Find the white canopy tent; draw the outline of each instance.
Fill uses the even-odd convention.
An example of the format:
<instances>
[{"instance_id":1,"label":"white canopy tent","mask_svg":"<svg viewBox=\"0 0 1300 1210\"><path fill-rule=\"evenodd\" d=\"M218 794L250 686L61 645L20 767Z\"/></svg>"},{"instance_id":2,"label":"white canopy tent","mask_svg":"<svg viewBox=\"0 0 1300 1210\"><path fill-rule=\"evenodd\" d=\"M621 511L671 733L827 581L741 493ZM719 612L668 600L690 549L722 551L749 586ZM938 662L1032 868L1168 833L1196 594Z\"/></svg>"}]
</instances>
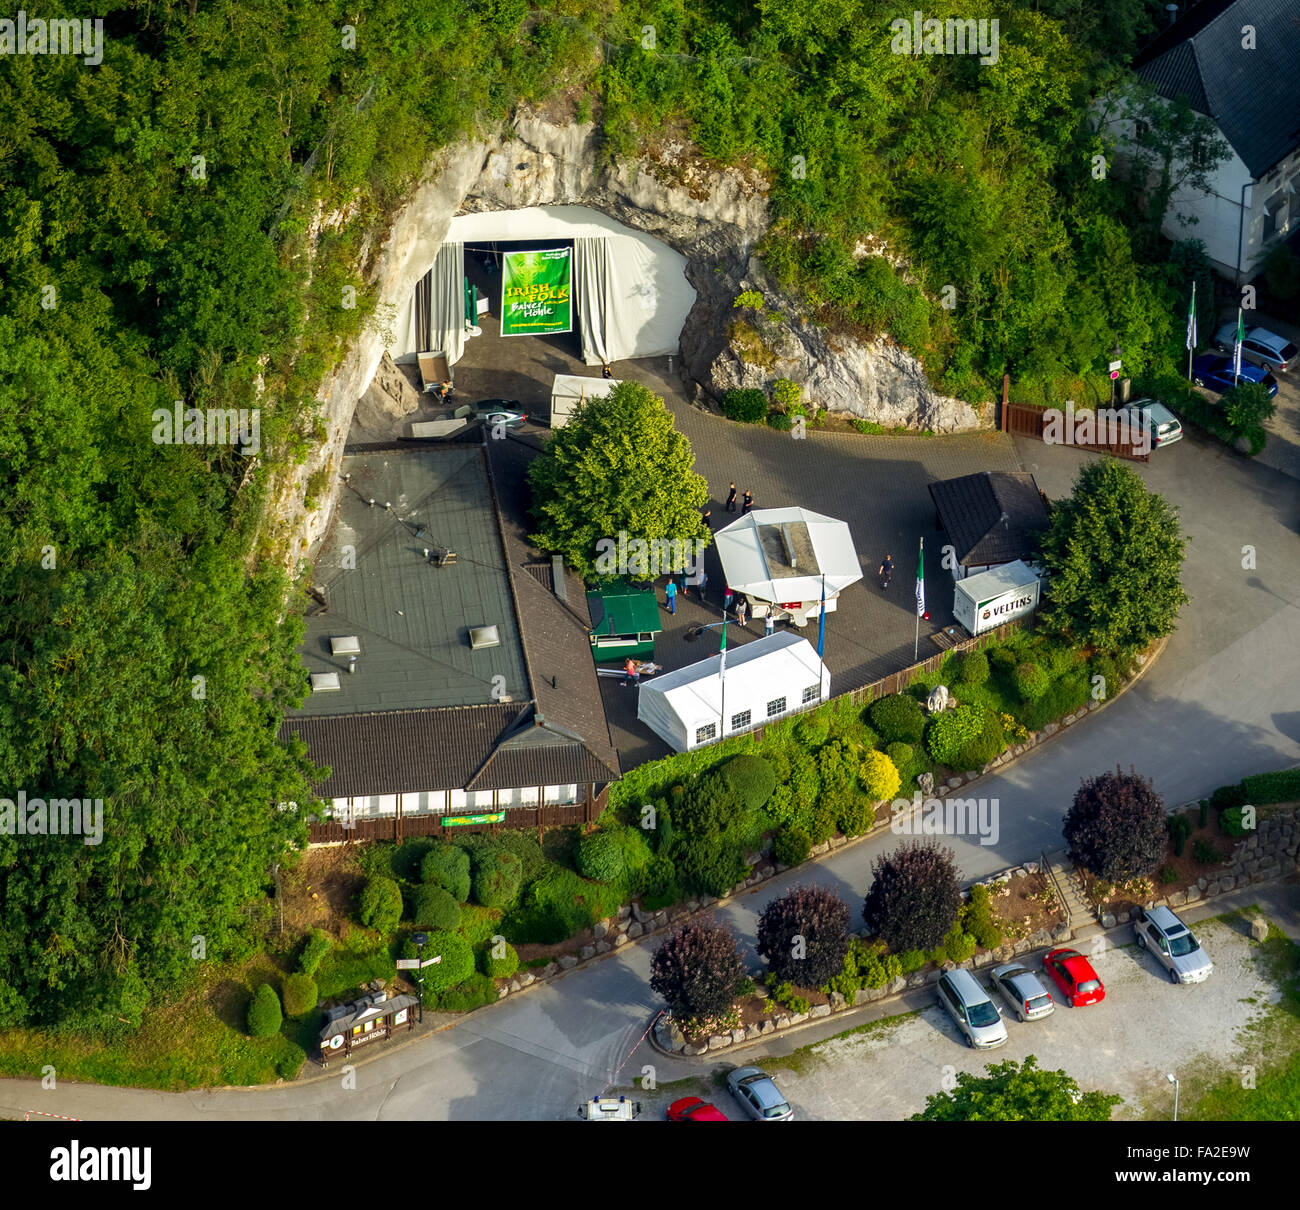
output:
<instances>
[{"instance_id":1,"label":"white canopy tent","mask_svg":"<svg viewBox=\"0 0 1300 1210\"><path fill-rule=\"evenodd\" d=\"M608 395L612 389L621 384L619 380L573 375L557 374L554 380L551 399L550 427L554 430L565 426L576 410L583 402Z\"/></svg>"},{"instance_id":2,"label":"white canopy tent","mask_svg":"<svg viewBox=\"0 0 1300 1210\"><path fill-rule=\"evenodd\" d=\"M728 587L756 601L788 607L797 625L803 625L809 615L817 616L824 579L827 613L835 609L834 598L845 588L863 577L847 523L799 507L755 510L715 533L715 542ZM755 617L767 612L761 607Z\"/></svg>"},{"instance_id":3,"label":"white canopy tent","mask_svg":"<svg viewBox=\"0 0 1300 1210\"><path fill-rule=\"evenodd\" d=\"M643 681L638 692L638 718L679 753L723 738L721 723L725 699L726 736L746 732L782 716L828 699L830 691L830 673L808 640L784 630L727 651L725 678L719 676L721 653L687 667Z\"/></svg>"},{"instance_id":4,"label":"white canopy tent","mask_svg":"<svg viewBox=\"0 0 1300 1210\"><path fill-rule=\"evenodd\" d=\"M677 352L681 330L697 296L685 277L685 257L658 239L631 229L599 211L580 206L548 206L506 211L490 211L455 216L430 269L418 280L414 292L398 312L392 358L398 362L414 360L416 353L439 348L453 365L462 356L465 334L463 285L465 244L554 239L573 242L573 300L585 365L601 365L629 358L667 355Z\"/></svg>"}]
</instances>

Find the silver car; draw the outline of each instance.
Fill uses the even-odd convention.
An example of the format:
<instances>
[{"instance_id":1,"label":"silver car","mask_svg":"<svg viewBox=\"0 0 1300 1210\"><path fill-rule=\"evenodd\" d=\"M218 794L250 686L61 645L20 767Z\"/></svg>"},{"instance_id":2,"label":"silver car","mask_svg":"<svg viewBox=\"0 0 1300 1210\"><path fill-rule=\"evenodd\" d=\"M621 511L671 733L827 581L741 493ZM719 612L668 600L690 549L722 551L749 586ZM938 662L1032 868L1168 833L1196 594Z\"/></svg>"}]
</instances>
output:
<instances>
[{"instance_id":1,"label":"silver car","mask_svg":"<svg viewBox=\"0 0 1300 1210\"><path fill-rule=\"evenodd\" d=\"M1138 946L1148 951L1168 972L1171 982L1179 985L1203 982L1212 973L1213 965L1190 930L1180 918L1167 907L1161 906L1149 910L1137 909L1134 919L1134 927Z\"/></svg>"},{"instance_id":2,"label":"silver car","mask_svg":"<svg viewBox=\"0 0 1300 1210\"><path fill-rule=\"evenodd\" d=\"M728 1075L727 1082L728 1088L750 1118L762 1121L793 1121L793 1111L770 1076L757 1067L748 1066L735 1069Z\"/></svg>"},{"instance_id":3,"label":"silver car","mask_svg":"<svg viewBox=\"0 0 1300 1210\"><path fill-rule=\"evenodd\" d=\"M947 1011L970 1046L977 1049L992 1049L1008 1042L1007 1030L996 1005L968 970L957 968L942 975L936 986L938 1002Z\"/></svg>"},{"instance_id":4,"label":"silver car","mask_svg":"<svg viewBox=\"0 0 1300 1210\"><path fill-rule=\"evenodd\" d=\"M1144 398L1125 405L1121 412L1127 411L1131 418L1130 425L1139 425L1144 433L1149 433L1150 447L1155 448L1180 440L1183 436L1183 431L1180 421L1164 404L1154 399Z\"/></svg>"},{"instance_id":5,"label":"silver car","mask_svg":"<svg viewBox=\"0 0 1300 1210\"><path fill-rule=\"evenodd\" d=\"M1300 351L1294 343L1264 327L1253 327L1246 332L1242 344L1243 357L1276 372L1287 372L1296 362ZM1227 323L1216 333L1214 344L1223 352L1231 354L1235 348L1237 329L1236 323Z\"/></svg>"},{"instance_id":6,"label":"silver car","mask_svg":"<svg viewBox=\"0 0 1300 1210\"><path fill-rule=\"evenodd\" d=\"M1035 1020L1051 1015L1055 1006L1052 997L1035 974L1019 963L1012 962L994 968L991 974L992 985L1004 998L1020 1022Z\"/></svg>"}]
</instances>

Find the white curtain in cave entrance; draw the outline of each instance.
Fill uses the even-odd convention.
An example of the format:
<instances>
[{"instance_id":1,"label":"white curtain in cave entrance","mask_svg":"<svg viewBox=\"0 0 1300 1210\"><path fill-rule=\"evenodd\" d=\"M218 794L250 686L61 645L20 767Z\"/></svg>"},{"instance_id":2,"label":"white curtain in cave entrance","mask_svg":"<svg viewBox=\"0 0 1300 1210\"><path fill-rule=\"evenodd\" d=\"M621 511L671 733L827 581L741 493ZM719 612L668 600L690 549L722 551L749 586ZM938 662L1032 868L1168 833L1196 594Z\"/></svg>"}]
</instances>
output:
<instances>
[{"instance_id":1,"label":"white curtain in cave entrance","mask_svg":"<svg viewBox=\"0 0 1300 1210\"><path fill-rule=\"evenodd\" d=\"M450 366L462 357L465 339L464 244L457 242L445 242L440 247L432 267L417 284L414 303L415 319L416 352L443 351Z\"/></svg>"},{"instance_id":2,"label":"white curtain in cave entrance","mask_svg":"<svg viewBox=\"0 0 1300 1210\"><path fill-rule=\"evenodd\" d=\"M575 259L574 274L577 287L575 294L583 359L586 364L599 363L608 365L609 359L606 337L609 306L610 274L609 239L580 237L574 240Z\"/></svg>"}]
</instances>

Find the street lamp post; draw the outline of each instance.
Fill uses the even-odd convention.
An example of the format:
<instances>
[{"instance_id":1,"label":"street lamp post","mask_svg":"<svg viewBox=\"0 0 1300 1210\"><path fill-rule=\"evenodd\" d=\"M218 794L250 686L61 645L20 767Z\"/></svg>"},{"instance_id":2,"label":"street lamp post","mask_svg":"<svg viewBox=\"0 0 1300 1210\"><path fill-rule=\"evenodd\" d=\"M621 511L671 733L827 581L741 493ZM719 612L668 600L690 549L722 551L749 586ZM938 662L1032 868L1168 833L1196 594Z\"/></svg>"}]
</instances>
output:
<instances>
[{"instance_id":1,"label":"street lamp post","mask_svg":"<svg viewBox=\"0 0 1300 1210\"><path fill-rule=\"evenodd\" d=\"M1177 1123L1178 1117L1178 1111L1180 1082L1173 1073L1167 1073L1166 1079L1173 1084L1175 1091L1175 1095L1173 1121Z\"/></svg>"},{"instance_id":2,"label":"street lamp post","mask_svg":"<svg viewBox=\"0 0 1300 1210\"><path fill-rule=\"evenodd\" d=\"M419 1023L422 1024L423 1018L423 1004L422 1000L423 980L422 950L428 941L428 935L422 931L413 935L412 939L417 948L417 961L421 962L417 970L417 992L419 1003Z\"/></svg>"}]
</instances>

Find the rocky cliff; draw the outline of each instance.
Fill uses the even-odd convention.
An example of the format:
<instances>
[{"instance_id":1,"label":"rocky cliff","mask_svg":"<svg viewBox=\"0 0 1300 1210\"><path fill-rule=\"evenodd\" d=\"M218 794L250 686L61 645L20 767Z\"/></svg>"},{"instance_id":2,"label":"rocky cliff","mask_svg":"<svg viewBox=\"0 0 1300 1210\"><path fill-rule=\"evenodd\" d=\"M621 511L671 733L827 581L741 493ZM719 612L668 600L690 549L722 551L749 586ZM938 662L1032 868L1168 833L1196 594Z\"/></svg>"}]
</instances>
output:
<instances>
[{"instance_id":1,"label":"rocky cliff","mask_svg":"<svg viewBox=\"0 0 1300 1210\"><path fill-rule=\"evenodd\" d=\"M683 371L698 388L715 397L735 386L769 387L776 378L789 378L803 385L805 400L889 426L904 425L946 432L979 426L971 407L934 392L915 358L885 339L867 343L831 333L805 319L794 300L779 297L752 256L769 221L763 182L757 174L702 164L686 146L668 146L654 158L614 164L598 147L591 124L558 125L525 113L496 138L450 148L434 163L395 218L368 274L383 311L403 303L428 268L456 213L567 204L586 205L667 243L686 256L688 277L699 295L681 337ZM323 472L333 481L357 404L370 389L386 350L382 321L365 330L317 394L328 437L282 488L279 516L296 533L293 556L305 556L325 533L335 493L321 494L321 507L309 513L302 508L308 479ZM765 294L764 316L741 315L732 304L740 290L753 287ZM408 406L385 398L383 383L363 407Z\"/></svg>"}]
</instances>

